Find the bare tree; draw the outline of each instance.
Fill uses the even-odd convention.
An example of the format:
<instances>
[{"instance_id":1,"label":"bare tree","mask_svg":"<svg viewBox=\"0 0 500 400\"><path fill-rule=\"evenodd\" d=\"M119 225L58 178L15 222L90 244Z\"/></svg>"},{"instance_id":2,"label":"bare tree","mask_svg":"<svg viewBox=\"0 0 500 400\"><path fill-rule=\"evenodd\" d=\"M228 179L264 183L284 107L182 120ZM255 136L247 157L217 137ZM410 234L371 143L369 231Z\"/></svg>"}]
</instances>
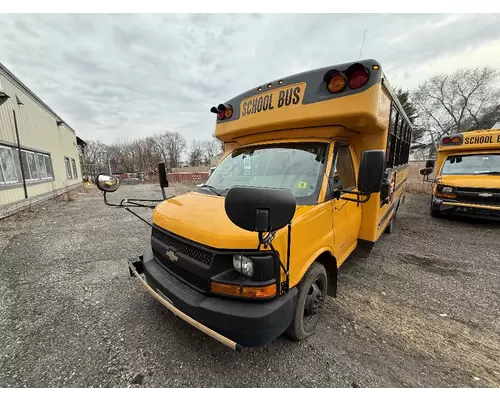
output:
<instances>
[{"instance_id":1,"label":"bare tree","mask_svg":"<svg viewBox=\"0 0 500 400\"><path fill-rule=\"evenodd\" d=\"M426 128L428 134L434 145L443 136L449 134L468 131L480 125L481 120L487 112L491 112L499 103L500 92L497 85L498 80L500 76L499 72L488 67L468 69L460 69L451 75L443 74L435 76L421 84L413 94L412 99L420 111L419 118L421 125Z\"/></svg>"},{"instance_id":2,"label":"bare tree","mask_svg":"<svg viewBox=\"0 0 500 400\"><path fill-rule=\"evenodd\" d=\"M84 150L81 156L81 163L83 171L83 175L96 175L103 172L107 172L108 168L108 156L107 158L108 150L108 146L101 142L97 141L88 140Z\"/></svg>"},{"instance_id":3,"label":"bare tree","mask_svg":"<svg viewBox=\"0 0 500 400\"><path fill-rule=\"evenodd\" d=\"M208 140L204 140L202 143L203 155L203 164L206 165L210 165L213 158L214 157L220 154L222 150L221 146L221 142L217 139L213 138L215 139Z\"/></svg>"},{"instance_id":4,"label":"bare tree","mask_svg":"<svg viewBox=\"0 0 500 400\"><path fill-rule=\"evenodd\" d=\"M191 148L189 154L189 164L192 166L200 166L202 162L203 153L202 148L202 144L201 142L197 140L193 140L191 146Z\"/></svg>"},{"instance_id":5,"label":"bare tree","mask_svg":"<svg viewBox=\"0 0 500 400\"><path fill-rule=\"evenodd\" d=\"M186 149L186 141L182 135L177 132L173 132L165 131L165 132L156 136L155 140L166 162L170 168L174 168L178 166L182 152Z\"/></svg>"}]
</instances>

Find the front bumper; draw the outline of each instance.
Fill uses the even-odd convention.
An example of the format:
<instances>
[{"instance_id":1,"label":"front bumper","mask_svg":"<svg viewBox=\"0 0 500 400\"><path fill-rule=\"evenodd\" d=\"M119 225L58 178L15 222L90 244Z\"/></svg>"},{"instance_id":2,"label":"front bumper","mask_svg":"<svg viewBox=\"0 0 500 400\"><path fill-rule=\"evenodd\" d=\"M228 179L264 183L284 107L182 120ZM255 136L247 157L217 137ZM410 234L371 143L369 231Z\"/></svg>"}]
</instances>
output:
<instances>
[{"instance_id":1,"label":"front bumper","mask_svg":"<svg viewBox=\"0 0 500 400\"><path fill-rule=\"evenodd\" d=\"M433 210L438 211L445 215L461 215L487 219L500 220L500 206L494 206L470 203L466 203L455 200L437 197L433 195L432 198L432 206Z\"/></svg>"},{"instance_id":2,"label":"front bumper","mask_svg":"<svg viewBox=\"0 0 500 400\"><path fill-rule=\"evenodd\" d=\"M260 302L244 301L213 296L201 293L181 281L161 266L154 258L152 250L148 245L144 255L129 262L131 273L139 277L142 272L144 276L143 285L159 301L177 315L200 330L233 349L237 349L241 346L252 347L264 345L283 333L291 323L296 305L298 293L296 288L292 288L287 294L271 300Z\"/></svg>"}]
</instances>

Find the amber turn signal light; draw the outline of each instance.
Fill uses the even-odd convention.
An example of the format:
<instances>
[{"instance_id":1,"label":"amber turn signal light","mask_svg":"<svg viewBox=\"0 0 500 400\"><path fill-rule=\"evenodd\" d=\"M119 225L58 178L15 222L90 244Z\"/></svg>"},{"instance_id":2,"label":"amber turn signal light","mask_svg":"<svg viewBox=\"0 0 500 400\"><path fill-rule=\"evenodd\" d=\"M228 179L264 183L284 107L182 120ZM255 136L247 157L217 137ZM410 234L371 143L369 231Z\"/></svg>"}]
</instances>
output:
<instances>
[{"instance_id":1,"label":"amber turn signal light","mask_svg":"<svg viewBox=\"0 0 500 400\"><path fill-rule=\"evenodd\" d=\"M454 193L445 193L437 192L433 194L437 197L443 198L456 199L456 194Z\"/></svg>"},{"instance_id":2,"label":"amber turn signal light","mask_svg":"<svg viewBox=\"0 0 500 400\"><path fill-rule=\"evenodd\" d=\"M272 297L276 295L276 284L274 283L270 285L264 286L243 286L224 283L214 282L210 282L210 288L213 293L217 293L227 295L239 297L254 298L268 298Z\"/></svg>"},{"instance_id":3,"label":"amber turn signal light","mask_svg":"<svg viewBox=\"0 0 500 400\"><path fill-rule=\"evenodd\" d=\"M342 92L345 88L347 83L346 78L339 72L333 74L329 81L327 86L329 91L332 93L338 93Z\"/></svg>"}]
</instances>

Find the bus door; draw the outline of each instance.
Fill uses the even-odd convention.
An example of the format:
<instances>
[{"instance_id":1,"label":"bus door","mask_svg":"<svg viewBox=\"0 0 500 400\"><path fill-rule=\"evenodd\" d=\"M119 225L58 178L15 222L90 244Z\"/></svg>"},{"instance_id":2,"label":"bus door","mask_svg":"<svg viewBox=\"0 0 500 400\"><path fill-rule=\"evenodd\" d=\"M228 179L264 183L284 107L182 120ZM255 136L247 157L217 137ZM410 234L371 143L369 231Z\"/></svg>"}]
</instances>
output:
<instances>
[{"instance_id":1,"label":"bus door","mask_svg":"<svg viewBox=\"0 0 500 400\"><path fill-rule=\"evenodd\" d=\"M336 259L343 261L350 253L357 240L361 224L362 213L360 204L342 199L335 199L333 193L337 190L347 190L352 191L356 189L356 178L352 150L348 144L336 142L334 154L334 162L331 169L329 179L330 190L328 192L332 207L333 218L332 223L334 234L334 248ZM356 199L356 194L342 194L340 197Z\"/></svg>"}]
</instances>

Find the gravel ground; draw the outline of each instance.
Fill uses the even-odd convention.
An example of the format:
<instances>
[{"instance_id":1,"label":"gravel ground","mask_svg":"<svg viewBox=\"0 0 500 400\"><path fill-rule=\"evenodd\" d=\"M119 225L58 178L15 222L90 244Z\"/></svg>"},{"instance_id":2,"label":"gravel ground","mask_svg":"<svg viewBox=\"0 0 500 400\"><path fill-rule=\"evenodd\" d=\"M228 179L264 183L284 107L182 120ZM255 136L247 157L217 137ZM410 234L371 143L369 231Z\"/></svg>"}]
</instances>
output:
<instances>
[{"instance_id":1,"label":"gravel ground","mask_svg":"<svg viewBox=\"0 0 500 400\"><path fill-rule=\"evenodd\" d=\"M97 190L78 194L70 201L54 200L0 222L0 336L2 340L0 359L0 387L29 387L218 386L247 386L426 387L500 387L500 224L453 219L433 220L428 215L428 197L410 194L398 217L395 234L383 236L368 258L348 260L340 275L338 299L329 299L316 335L298 344L281 337L264 347L234 352L175 317L148 294L137 281L128 276L127 259L140 253L149 239L149 227L125 211L104 206ZM160 196L156 185L122 186L115 196ZM170 193L181 192L187 187L168 188ZM149 218L150 209L140 213Z\"/></svg>"}]
</instances>

